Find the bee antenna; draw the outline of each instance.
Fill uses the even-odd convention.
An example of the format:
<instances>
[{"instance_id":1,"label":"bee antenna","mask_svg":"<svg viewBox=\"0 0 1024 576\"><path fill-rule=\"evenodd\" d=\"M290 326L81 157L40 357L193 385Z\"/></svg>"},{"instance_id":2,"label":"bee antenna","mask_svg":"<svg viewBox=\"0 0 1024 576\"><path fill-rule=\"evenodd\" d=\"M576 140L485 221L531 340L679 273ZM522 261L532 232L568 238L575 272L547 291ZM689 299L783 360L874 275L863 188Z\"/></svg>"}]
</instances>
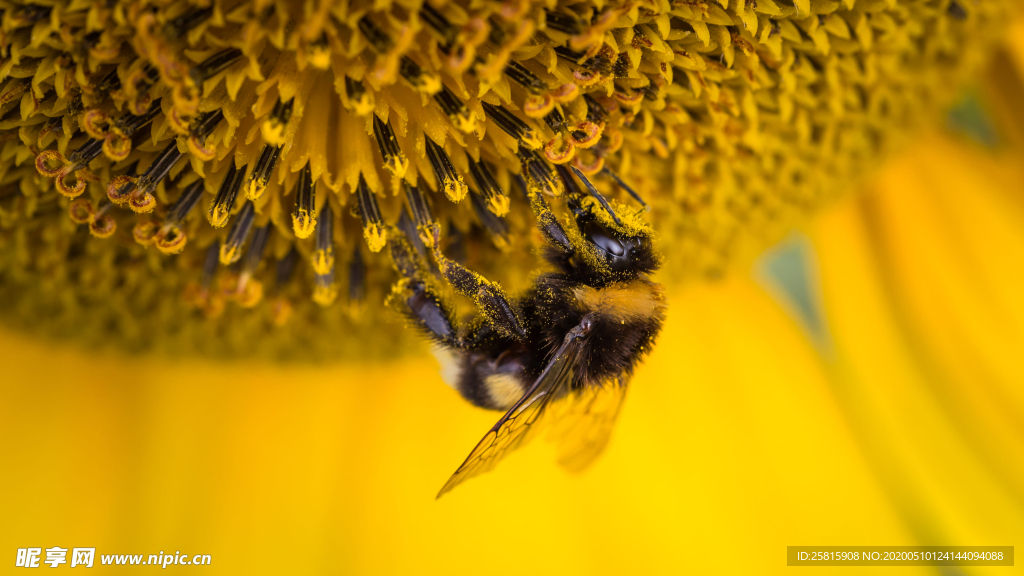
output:
<instances>
[{"instance_id":1,"label":"bee antenna","mask_svg":"<svg viewBox=\"0 0 1024 576\"><path fill-rule=\"evenodd\" d=\"M626 190L628 194L641 204L645 212L650 211L650 207L635 190L623 181L619 176L606 166L602 171L614 179L619 186Z\"/></svg>"},{"instance_id":2,"label":"bee antenna","mask_svg":"<svg viewBox=\"0 0 1024 576\"><path fill-rule=\"evenodd\" d=\"M612 217L615 223L621 226L622 224L619 218L612 208L607 200L586 177L579 169L572 165L571 168L588 189L591 194L595 197L602 206Z\"/></svg>"}]
</instances>

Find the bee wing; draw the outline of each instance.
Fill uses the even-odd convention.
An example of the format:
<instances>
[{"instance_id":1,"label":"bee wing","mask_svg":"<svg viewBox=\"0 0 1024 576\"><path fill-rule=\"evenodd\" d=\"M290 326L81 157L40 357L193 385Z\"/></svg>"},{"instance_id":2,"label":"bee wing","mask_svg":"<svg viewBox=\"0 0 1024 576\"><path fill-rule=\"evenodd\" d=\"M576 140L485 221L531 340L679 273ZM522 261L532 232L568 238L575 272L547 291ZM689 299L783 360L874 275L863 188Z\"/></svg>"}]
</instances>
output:
<instances>
[{"instance_id":1,"label":"bee wing","mask_svg":"<svg viewBox=\"0 0 1024 576\"><path fill-rule=\"evenodd\" d=\"M479 442L463 463L450 478L437 495L438 498L466 480L493 469L502 458L525 443L535 435L546 410L553 400L567 389L572 379L574 363L578 355L572 339L567 338L549 361L544 370L527 391L502 417Z\"/></svg>"},{"instance_id":2,"label":"bee wing","mask_svg":"<svg viewBox=\"0 0 1024 576\"><path fill-rule=\"evenodd\" d=\"M571 472L579 472L591 465L607 446L613 428L626 396L628 380L624 376L606 381L599 386L589 386L574 390L552 408L552 427L549 433L549 439L557 444L558 450L558 463Z\"/></svg>"}]
</instances>

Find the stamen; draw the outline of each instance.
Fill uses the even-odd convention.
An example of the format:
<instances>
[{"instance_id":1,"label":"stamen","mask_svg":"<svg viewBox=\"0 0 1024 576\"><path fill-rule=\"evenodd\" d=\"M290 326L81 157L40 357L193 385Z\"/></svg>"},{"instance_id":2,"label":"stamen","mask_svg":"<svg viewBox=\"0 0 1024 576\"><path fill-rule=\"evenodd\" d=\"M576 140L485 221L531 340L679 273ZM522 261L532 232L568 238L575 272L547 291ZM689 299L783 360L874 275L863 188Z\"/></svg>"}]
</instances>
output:
<instances>
[{"instance_id":1,"label":"stamen","mask_svg":"<svg viewBox=\"0 0 1024 576\"><path fill-rule=\"evenodd\" d=\"M428 136L424 136L426 152L427 157L434 171L438 187L442 189L449 200L456 203L464 199L468 189L462 176L456 171L444 149L438 145Z\"/></svg>"},{"instance_id":2,"label":"stamen","mask_svg":"<svg viewBox=\"0 0 1024 576\"><path fill-rule=\"evenodd\" d=\"M371 252L379 252L387 242L387 233L381 213L375 196L366 183L361 174L357 187L357 197L360 215L362 221L364 237ZM429 138L425 139L430 142Z\"/></svg>"},{"instance_id":3,"label":"stamen","mask_svg":"<svg viewBox=\"0 0 1024 576\"><path fill-rule=\"evenodd\" d=\"M312 266L316 274L323 275L330 273L333 269L334 265L333 230L333 212L329 203L325 203L317 217L315 248L311 260Z\"/></svg>"},{"instance_id":4,"label":"stamen","mask_svg":"<svg viewBox=\"0 0 1024 576\"><path fill-rule=\"evenodd\" d=\"M359 247L357 244L353 251L353 255L349 265L349 302L352 304L360 304L365 300L366 294L366 267Z\"/></svg>"},{"instance_id":5,"label":"stamen","mask_svg":"<svg viewBox=\"0 0 1024 576\"><path fill-rule=\"evenodd\" d=\"M510 61L504 70L504 74L530 92L536 94L542 93L547 87L545 83L531 71L521 64L515 61Z\"/></svg>"},{"instance_id":6,"label":"stamen","mask_svg":"<svg viewBox=\"0 0 1024 576\"><path fill-rule=\"evenodd\" d=\"M178 38L208 19L213 15L213 6L205 8L196 8L170 21L166 28L166 32L169 38L173 39Z\"/></svg>"},{"instance_id":7,"label":"stamen","mask_svg":"<svg viewBox=\"0 0 1024 576\"><path fill-rule=\"evenodd\" d=\"M374 133L384 162L384 166L396 179L400 179L404 177L409 167L409 161L400 148L396 137L391 127L390 120L385 124L375 113L373 119Z\"/></svg>"},{"instance_id":8,"label":"stamen","mask_svg":"<svg viewBox=\"0 0 1024 576\"><path fill-rule=\"evenodd\" d=\"M638 202L641 204L645 211L649 211L650 207L634 189L627 184L614 172L609 167L604 167L602 172L606 173L614 179L616 183Z\"/></svg>"},{"instance_id":9,"label":"stamen","mask_svg":"<svg viewBox=\"0 0 1024 576\"><path fill-rule=\"evenodd\" d=\"M420 236L421 240L426 243L432 241L432 228L436 222L428 202L419 187L403 182L405 190L406 196L415 226Z\"/></svg>"},{"instance_id":10,"label":"stamen","mask_svg":"<svg viewBox=\"0 0 1024 576\"><path fill-rule=\"evenodd\" d=\"M219 264L219 260L220 246L219 241L215 240L207 250L201 277L201 285L204 291L209 289Z\"/></svg>"},{"instance_id":11,"label":"stamen","mask_svg":"<svg viewBox=\"0 0 1024 576\"><path fill-rule=\"evenodd\" d=\"M470 160L469 165L471 174L479 190L479 194L488 210L498 217L501 217L508 213L510 206L509 196L505 195L491 172L483 161L477 162Z\"/></svg>"},{"instance_id":12,"label":"stamen","mask_svg":"<svg viewBox=\"0 0 1024 576\"><path fill-rule=\"evenodd\" d=\"M236 291L236 295L239 305L245 308L250 308L254 306L263 298L263 285L253 277L262 259L266 244L273 224L269 222L265 225L256 229L251 243L244 259Z\"/></svg>"},{"instance_id":13,"label":"stamen","mask_svg":"<svg viewBox=\"0 0 1024 576\"><path fill-rule=\"evenodd\" d=\"M611 216L617 225L621 225L622 224L619 218L612 208L607 200L596 188L590 181L579 169L572 165L572 170L588 189L591 194L595 197L602 206Z\"/></svg>"},{"instance_id":14,"label":"stamen","mask_svg":"<svg viewBox=\"0 0 1024 576\"><path fill-rule=\"evenodd\" d=\"M334 283L334 269L332 268L328 274L314 276L314 288L312 298L316 303L322 306L329 306L334 302L337 296L337 288Z\"/></svg>"},{"instance_id":15,"label":"stamen","mask_svg":"<svg viewBox=\"0 0 1024 576\"><path fill-rule=\"evenodd\" d=\"M254 169L250 175L246 187L246 196L249 200L254 201L262 197L265 191L282 149L280 146L272 146L268 144L263 147L259 158Z\"/></svg>"},{"instance_id":16,"label":"stamen","mask_svg":"<svg viewBox=\"0 0 1024 576\"><path fill-rule=\"evenodd\" d=\"M241 50L234 48L228 48L211 56L195 67L191 69L190 74L194 82L198 84L224 70L230 66L243 55Z\"/></svg>"},{"instance_id":17,"label":"stamen","mask_svg":"<svg viewBox=\"0 0 1024 576\"><path fill-rule=\"evenodd\" d=\"M421 238L416 226L410 217L407 209L403 206L398 222L397 226L402 232L409 244L413 246L420 255L426 256L426 246ZM393 247L400 243L392 243Z\"/></svg>"},{"instance_id":18,"label":"stamen","mask_svg":"<svg viewBox=\"0 0 1024 576\"><path fill-rule=\"evenodd\" d=\"M380 54L386 53L393 45L391 38L381 29L367 16L363 16L357 23L359 29L362 34L370 44L374 51Z\"/></svg>"},{"instance_id":19,"label":"stamen","mask_svg":"<svg viewBox=\"0 0 1024 576\"><path fill-rule=\"evenodd\" d=\"M193 127L187 140L187 147L192 154L201 160L206 161L214 160L216 150L205 147L206 139L209 135L217 126L223 118L222 108L217 111L203 115L200 119L193 123Z\"/></svg>"},{"instance_id":20,"label":"stamen","mask_svg":"<svg viewBox=\"0 0 1024 576\"><path fill-rule=\"evenodd\" d=\"M540 148L542 144L539 138L530 126L517 117L500 106L495 106L483 101L482 103L485 113L494 121L496 125L508 134L522 143L528 148L532 150Z\"/></svg>"},{"instance_id":21,"label":"stamen","mask_svg":"<svg viewBox=\"0 0 1024 576\"><path fill-rule=\"evenodd\" d=\"M439 34L442 39L444 44L450 44L454 42L457 31L445 17L427 2L422 3L419 13L421 18L425 22Z\"/></svg>"},{"instance_id":22,"label":"stamen","mask_svg":"<svg viewBox=\"0 0 1024 576\"><path fill-rule=\"evenodd\" d=\"M499 248L504 248L508 246L508 227L504 219L493 212L487 204L487 202L483 195L475 191L471 191L470 198L474 211L482 225L485 227L490 234L495 245Z\"/></svg>"},{"instance_id":23,"label":"stamen","mask_svg":"<svg viewBox=\"0 0 1024 576\"><path fill-rule=\"evenodd\" d=\"M544 120L553 131L557 133L562 131L565 126L565 120L560 110L556 107L551 112L544 116Z\"/></svg>"},{"instance_id":24,"label":"stamen","mask_svg":"<svg viewBox=\"0 0 1024 576\"><path fill-rule=\"evenodd\" d=\"M84 168L94 159L98 156L103 149L104 141L96 139L91 139L77 149L68 156L68 160L70 164L79 168Z\"/></svg>"},{"instance_id":25,"label":"stamen","mask_svg":"<svg viewBox=\"0 0 1024 576\"><path fill-rule=\"evenodd\" d=\"M562 195L564 191L564 186L560 179L556 178L549 165L534 152L520 150L519 154L522 170L531 200L535 193L545 194L557 197Z\"/></svg>"},{"instance_id":26,"label":"stamen","mask_svg":"<svg viewBox=\"0 0 1024 576\"><path fill-rule=\"evenodd\" d=\"M354 112L357 116L364 116L370 113L374 108L374 100L372 94L366 90L363 83L346 75L345 82L346 91L344 100L346 103L346 107Z\"/></svg>"},{"instance_id":27,"label":"stamen","mask_svg":"<svg viewBox=\"0 0 1024 576\"><path fill-rule=\"evenodd\" d=\"M262 258L273 224L269 222L267 224L256 229L248 251L245 257L242 268L242 274L251 276L257 269Z\"/></svg>"},{"instance_id":28,"label":"stamen","mask_svg":"<svg viewBox=\"0 0 1024 576\"><path fill-rule=\"evenodd\" d=\"M223 181L214 202L211 206L208 215L208 220L213 227L219 228L225 225L233 209L237 195L245 176L246 167L244 166L240 169L236 168L234 162L231 160L228 172Z\"/></svg>"},{"instance_id":29,"label":"stamen","mask_svg":"<svg viewBox=\"0 0 1024 576\"><path fill-rule=\"evenodd\" d=\"M583 30L583 24L575 17L545 9L545 18L547 27L573 36L580 34Z\"/></svg>"},{"instance_id":30,"label":"stamen","mask_svg":"<svg viewBox=\"0 0 1024 576\"><path fill-rule=\"evenodd\" d=\"M178 149L176 141L172 141L152 163L138 180L136 184L136 189L129 200L129 206L133 211L141 213L152 211L155 206L155 199L153 195L159 182L164 179L173 167L183 155Z\"/></svg>"},{"instance_id":31,"label":"stamen","mask_svg":"<svg viewBox=\"0 0 1024 576\"><path fill-rule=\"evenodd\" d=\"M277 262L275 273L275 284L277 291L281 291L287 286L290 281L299 258L299 253L294 244L287 254Z\"/></svg>"},{"instance_id":32,"label":"stamen","mask_svg":"<svg viewBox=\"0 0 1024 576\"><path fill-rule=\"evenodd\" d=\"M295 204L292 216L293 230L297 238L304 239L310 236L315 229L316 221L314 213L315 207L315 195L316 191L315 184L312 180L310 163L308 161L300 172L295 188Z\"/></svg>"},{"instance_id":33,"label":"stamen","mask_svg":"<svg viewBox=\"0 0 1024 576\"><path fill-rule=\"evenodd\" d=\"M279 147L285 145L284 133L293 111L294 103L294 97L283 103L279 98L268 118L261 123L261 133L265 142L271 145Z\"/></svg>"},{"instance_id":34,"label":"stamen","mask_svg":"<svg viewBox=\"0 0 1024 576\"><path fill-rule=\"evenodd\" d=\"M399 72L403 78L407 81L418 91L431 95L438 93L442 89L443 85L438 77L432 74L425 72L417 63L407 56L402 56L399 61Z\"/></svg>"},{"instance_id":35,"label":"stamen","mask_svg":"<svg viewBox=\"0 0 1024 576\"><path fill-rule=\"evenodd\" d=\"M204 193L203 180L200 179L191 184L181 195L178 200L168 212L156 236L155 246L164 254L173 254L180 253L184 248L187 242L187 235L180 229L180 225L198 202Z\"/></svg>"},{"instance_id":36,"label":"stamen","mask_svg":"<svg viewBox=\"0 0 1024 576\"><path fill-rule=\"evenodd\" d=\"M595 123L600 123L606 120L608 116L608 111L589 94L584 94L583 97L588 107L587 116L588 120Z\"/></svg>"},{"instance_id":37,"label":"stamen","mask_svg":"<svg viewBox=\"0 0 1024 576\"><path fill-rule=\"evenodd\" d=\"M476 119L462 101L449 89L442 85L441 91L433 96L435 100L456 127L461 131L465 133L469 133L475 131L477 127Z\"/></svg>"},{"instance_id":38,"label":"stamen","mask_svg":"<svg viewBox=\"0 0 1024 576\"><path fill-rule=\"evenodd\" d=\"M240 211L230 230L227 238L224 244L220 249L219 259L222 264L227 265L233 264L241 258L243 245L251 232L255 221L255 210L252 202L246 202Z\"/></svg>"}]
</instances>

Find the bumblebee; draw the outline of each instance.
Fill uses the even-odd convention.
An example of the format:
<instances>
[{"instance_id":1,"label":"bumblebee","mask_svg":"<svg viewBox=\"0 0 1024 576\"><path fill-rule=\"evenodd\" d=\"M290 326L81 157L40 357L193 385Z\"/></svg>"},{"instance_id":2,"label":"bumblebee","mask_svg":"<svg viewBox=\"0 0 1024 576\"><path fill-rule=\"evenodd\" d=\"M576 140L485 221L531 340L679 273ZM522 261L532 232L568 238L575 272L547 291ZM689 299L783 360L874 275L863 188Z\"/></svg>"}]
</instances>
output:
<instances>
[{"instance_id":1,"label":"bumblebee","mask_svg":"<svg viewBox=\"0 0 1024 576\"><path fill-rule=\"evenodd\" d=\"M518 297L510 299L500 286L445 256L439 247L439 228L423 213L426 204L409 195L419 233L390 244L392 260L402 276L388 300L434 343L444 380L474 406L505 411L438 493L439 497L470 478L492 469L500 459L526 442L542 427L549 427L559 445L559 463L573 471L587 467L604 450L625 396L630 376L640 359L650 351L663 322L666 306L662 288L648 277L661 266L650 229L639 216L607 201L580 171L559 166L554 172L524 164L523 184L545 244L541 253L550 268L535 274L531 287ZM476 303L476 313L460 324L446 298L441 280ZM545 197L557 187L564 197L571 216L564 225L552 212ZM412 245L417 236L432 254L436 267L432 269ZM574 177L583 183L590 194L583 193Z\"/></svg>"}]
</instances>

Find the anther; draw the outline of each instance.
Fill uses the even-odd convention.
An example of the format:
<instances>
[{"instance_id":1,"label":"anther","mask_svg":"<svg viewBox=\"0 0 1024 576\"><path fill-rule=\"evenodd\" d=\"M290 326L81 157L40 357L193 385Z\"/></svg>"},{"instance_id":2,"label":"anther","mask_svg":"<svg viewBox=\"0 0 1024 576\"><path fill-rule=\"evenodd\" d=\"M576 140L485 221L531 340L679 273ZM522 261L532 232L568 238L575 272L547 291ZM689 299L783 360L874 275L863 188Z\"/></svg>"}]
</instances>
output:
<instances>
[{"instance_id":1,"label":"anther","mask_svg":"<svg viewBox=\"0 0 1024 576\"><path fill-rule=\"evenodd\" d=\"M443 85L438 77L430 73L424 71L417 63L407 56L402 56L399 61L399 72L403 78L407 81L418 91L431 95L435 94L441 91Z\"/></svg>"},{"instance_id":2,"label":"anther","mask_svg":"<svg viewBox=\"0 0 1024 576\"><path fill-rule=\"evenodd\" d=\"M334 266L333 229L333 212L329 203L325 203L317 217L315 247L311 261L315 274L322 275L330 273Z\"/></svg>"},{"instance_id":3,"label":"anther","mask_svg":"<svg viewBox=\"0 0 1024 576\"><path fill-rule=\"evenodd\" d=\"M129 202L130 207L137 212L148 212L152 210L155 204L155 199L152 194L161 180L166 177L173 167L183 155L178 149L176 141L172 141L160 154L139 178L136 185L136 189Z\"/></svg>"},{"instance_id":4,"label":"anther","mask_svg":"<svg viewBox=\"0 0 1024 576\"><path fill-rule=\"evenodd\" d=\"M384 162L384 166L396 179L400 179L404 177L409 167L409 160L401 150L396 137L391 127L390 120L386 123L381 120L375 113L373 116L373 127L375 136Z\"/></svg>"},{"instance_id":5,"label":"anther","mask_svg":"<svg viewBox=\"0 0 1024 576\"><path fill-rule=\"evenodd\" d=\"M303 239L308 237L314 231L316 224L315 213L315 195L316 191L315 184L312 180L310 165L308 161L300 172L295 187L295 204L292 215L293 231L297 238Z\"/></svg>"},{"instance_id":6,"label":"anther","mask_svg":"<svg viewBox=\"0 0 1024 576\"><path fill-rule=\"evenodd\" d=\"M471 160L469 162L470 172L477 185L484 206L497 217L501 217L508 213L510 205L509 197L502 190L491 172L483 161L475 162Z\"/></svg>"},{"instance_id":7,"label":"anther","mask_svg":"<svg viewBox=\"0 0 1024 576\"><path fill-rule=\"evenodd\" d=\"M393 45L392 39L367 16L364 16L358 21L357 26L362 34L370 44L374 51L380 54L386 53Z\"/></svg>"},{"instance_id":8,"label":"anther","mask_svg":"<svg viewBox=\"0 0 1024 576\"><path fill-rule=\"evenodd\" d=\"M332 268L328 274L314 276L314 285L312 298L314 302L321 306L329 306L334 302L337 296L337 288L334 282L334 269Z\"/></svg>"},{"instance_id":9,"label":"anther","mask_svg":"<svg viewBox=\"0 0 1024 576\"><path fill-rule=\"evenodd\" d=\"M242 254L242 248L253 227L255 220L255 212L254 205L250 202L246 202L233 223L225 243L221 246L219 256L220 262L225 265L229 265L239 260Z\"/></svg>"},{"instance_id":10,"label":"anther","mask_svg":"<svg viewBox=\"0 0 1024 576\"><path fill-rule=\"evenodd\" d=\"M588 94L584 94L583 97L587 105L587 119L592 122L599 123L607 119L608 115L607 111L598 101Z\"/></svg>"},{"instance_id":11,"label":"anther","mask_svg":"<svg viewBox=\"0 0 1024 576\"><path fill-rule=\"evenodd\" d=\"M554 108L551 112L544 116L545 123L556 133L561 132L565 127L565 120L561 112L558 108Z\"/></svg>"},{"instance_id":12,"label":"anther","mask_svg":"<svg viewBox=\"0 0 1024 576\"><path fill-rule=\"evenodd\" d=\"M583 31L582 24L577 18L564 14L545 9L545 19L547 27L567 34L575 36Z\"/></svg>"},{"instance_id":13,"label":"anther","mask_svg":"<svg viewBox=\"0 0 1024 576\"><path fill-rule=\"evenodd\" d=\"M374 108L374 100L371 92L367 91L361 82L350 77L345 76L345 85L346 107L359 116L364 116L370 113Z\"/></svg>"},{"instance_id":14,"label":"anther","mask_svg":"<svg viewBox=\"0 0 1024 576\"><path fill-rule=\"evenodd\" d=\"M421 238L416 226L409 214L407 209L403 206L397 225L398 229L402 232L409 244L413 246L420 255L426 255L426 247L423 239ZM394 246L400 242L392 243L392 252L394 252Z\"/></svg>"},{"instance_id":15,"label":"anther","mask_svg":"<svg viewBox=\"0 0 1024 576\"><path fill-rule=\"evenodd\" d=\"M252 241L244 258L236 292L239 305L246 308L254 307L263 297L263 285L253 277L262 259L265 248L273 224L269 223L259 228L254 232Z\"/></svg>"},{"instance_id":16,"label":"anther","mask_svg":"<svg viewBox=\"0 0 1024 576\"><path fill-rule=\"evenodd\" d=\"M535 153L531 151L524 152L520 149L519 156L523 173L527 183L527 189L531 198L534 196L534 192L555 196L561 196L564 191L564 185L560 179L556 178L549 165Z\"/></svg>"},{"instance_id":17,"label":"anther","mask_svg":"<svg viewBox=\"0 0 1024 576\"><path fill-rule=\"evenodd\" d=\"M170 21L166 28L167 35L171 38L178 38L208 19L213 15L213 6L205 8L195 8L176 18Z\"/></svg>"},{"instance_id":18,"label":"anther","mask_svg":"<svg viewBox=\"0 0 1024 576\"><path fill-rule=\"evenodd\" d=\"M406 182L403 182L407 199L414 224L421 238L425 242L429 242L431 237L431 231L436 222L428 202L419 187L410 185Z\"/></svg>"},{"instance_id":19,"label":"anther","mask_svg":"<svg viewBox=\"0 0 1024 576\"><path fill-rule=\"evenodd\" d=\"M462 101L447 87L442 85L441 91L434 95L435 100L454 125L461 131L465 133L473 132L477 127L476 119Z\"/></svg>"},{"instance_id":20,"label":"anther","mask_svg":"<svg viewBox=\"0 0 1024 576\"><path fill-rule=\"evenodd\" d=\"M508 227L504 219L493 212L487 204L486 200L483 195L475 191L471 191L470 196L472 206L477 217L486 230L489 232L495 245L500 248L505 248L508 244Z\"/></svg>"},{"instance_id":21,"label":"anther","mask_svg":"<svg viewBox=\"0 0 1024 576\"><path fill-rule=\"evenodd\" d=\"M265 142L274 146L283 146L285 142L284 139L284 133L293 111L294 103L294 97L284 102L278 99L270 115L265 119L261 125L261 133Z\"/></svg>"},{"instance_id":22,"label":"anther","mask_svg":"<svg viewBox=\"0 0 1024 576\"><path fill-rule=\"evenodd\" d=\"M534 94L541 94L546 88L546 84L531 71L521 64L515 61L510 61L504 70L504 74L530 92Z\"/></svg>"},{"instance_id":23,"label":"anther","mask_svg":"<svg viewBox=\"0 0 1024 576\"><path fill-rule=\"evenodd\" d=\"M288 253L281 259L277 262L275 272L275 287L278 292L282 291L290 281L299 258L299 253L293 245Z\"/></svg>"},{"instance_id":24,"label":"anther","mask_svg":"<svg viewBox=\"0 0 1024 576\"><path fill-rule=\"evenodd\" d=\"M445 17L427 2L423 2L419 12L421 19L437 32L445 45L454 42L457 31Z\"/></svg>"},{"instance_id":25,"label":"anther","mask_svg":"<svg viewBox=\"0 0 1024 576\"><path fill-rule=\"evenodd\" d=\"M255 166L246 184L246 197L250 200L254 201L259 199L264 194L282 149L280 146L274 146L267 144L263 148Z\"/></svg>"},{"instance_id":26,"label":"anther","mask_svg":"<svg viewBox=\"0 0 1024 576\"><path fill-rule=\"evenodd\" d=\"M201 118L194 122L187 141L188 150L196 157L204 161L214 160L216 149L206 148L206 139L223 119L223 113L220 108L217 111L205 114Z\"/></svg>"},{"instance_id":27,"label":"anther","mask_svg":"<svg viewBox=\"0 0 1024 576\"><path fill-rule=\"evenodd\" d=\"M352 304L360 304L365 300L366 294L366 267L359 247L357 244L353 251L353 255L349 265L349 302Z\"/></svg>"},{"instance_id":28,"label":"anther","mask_svg":"<svg viewBox=\"0 0 1024 576\"><path fill-rule=\"evenodd\" d=\"M230 66L243 55L241 50L234 48L228 48L211 56L195 67L190 71L193 81L198 84L224 70Z\"/></svg>"},{"instance_id":29,"label":"anther","mask_svg":"<svg viewBox=\"0 0 1024 576\"><path fill-rule=\"evenodd\" d=\"M219 263L220 243L215 239L207 250L203 268L201 275L201 286L204 291L208 291L211 285Z\"/></svg>"},{"instance_id":30,"label":"anther","mask_svg":"<svg viewBox=\"0 0 1024 576\"><path fill-rule=\"evenodd\" d=\"M616 224L620 225L622 224L619 218L607 200L596 188L584 174L577 168L573 166L571 168L578 178L582 181L589 191L597 200L605 210L609 213ZM567 173L564 177L569 176Z\"/></svg>"},{"instance_id":31,"label":"anther","mask_svg":"<svg viewBox=\"0 0 1024 576\"><path fill-rule=\"evenodd\" d=\"M240 169L236 168L234 162L230 161L229 169L222 183L208 214L208 220L213 227L219 228L225 225L233 209L238 192L244 180L246 170L244 166Z\"/></svg>"},{"instance_id":32,"label":"anther","mask_svg":"<svg viewBox=\"0 0 1024 576\"><path fill-rule=\"evenodd\" d=\"M387 242L387 231L375 196L366 183L361 174L357 187L357 198L363 229L364 238L371 252L379 252ZM429 137L426 142L430 142Z\"/></svg>"},{"instance_id":33,"label":"anther","mask_svg":"<svg viewBox=\"0 0 1024 576\"><path fill-rule=\"evenodd\" d=\"M500 128L508 134L522 143L529 149L534 150L541 147L541 141L532 128L520 119L500 106L495 106L483 101L482 103L484 110L488 117Z\"/></svg>"},{"instance_id":34,"label":"anther","mask_svg":"<svg viewBox=\"0 0 1024 576\"><path fill-rule=\"evenodd\" d=\"M158 250L166 254L180 253L184 248L187 242L187 235L180 229L181 224L199 201L204 192L204 181L200 179L191 184L181 195L177 201L170 209L164 219L156 238L155 244Z\"/></svg>"},{"instance_id":35,"label":"anther","mask_svg":"<svg viewBox=\"0 0 1024 576\"><path fill-rule=\"evenodd\" d=\"M433 141L428 135L424 137L427 158L432 166L437 182L438 188L444 191L445 195L453 202L459 202L464 198L468 190L463 177L456 171L444 149Z\"/></svg>"}]
</instances>

